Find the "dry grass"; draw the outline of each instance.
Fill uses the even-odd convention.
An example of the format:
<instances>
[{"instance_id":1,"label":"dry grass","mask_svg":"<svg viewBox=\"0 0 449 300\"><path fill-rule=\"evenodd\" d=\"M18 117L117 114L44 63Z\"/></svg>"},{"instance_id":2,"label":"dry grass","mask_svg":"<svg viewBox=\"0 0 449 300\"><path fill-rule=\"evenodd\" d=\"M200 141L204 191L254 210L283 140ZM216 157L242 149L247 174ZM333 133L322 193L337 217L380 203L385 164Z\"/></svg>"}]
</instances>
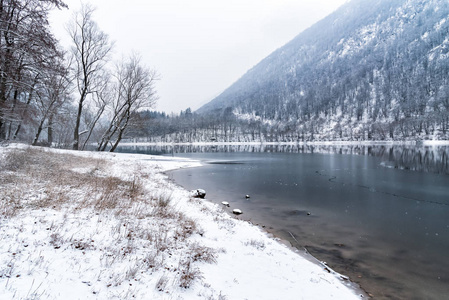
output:
<instances>
[{"instance_id":1,"label":"dry grass","mask_svg":"<svg viewBox=\"0 0 449 300\"><path fill-rule=\"evenodd\" d=\"M22 209L22 205L21 201L22 197L21 192L20 190L4 190L6 191L2 191L2 193L0 197L0 214L6 218L10 218L16 216L18 212Z\"/></svg>"},{"instance_id":2,"label":"dry grass","mask_svg":"<svg viewBox=\"0 0 449 300\"><path fill-rule=\"evenodd\" d=\"M112 176L98 176L102 171L105 162L99 159L81 158L74 155L50 153L43 150L30 148L25 150L16 149L8 152L3 161L0 173L2 197L1 207L3 216L13 216L17 214L17 210L29 206L34 206L38 208L45 208L60 209L68 203L72 196L82 189L82 194L76 196L80 200L74 208L76 210L91 207L98 211L129 207L130 203L136 201L144 193L140 180L136 178L130 182ZM32 181L35 188L44 193L38 197L24 194L23 192ZM89 167L90 171L82 173L73 170ZM17 199L22 199L19 204Z\"/></svg>"},{"instance_id":3,"label":"dry grass","mask_svg":"<svg viewBox=\"0 0 449 300\"><path fill-rule=\"evenodd\" d=\"M195 242L190 245L184 257L180 259L178 267L179 271L179 276L178 281L180 288L189 288L194 282L196 280L203 278L201 272L197 266L196 268L194 262L212 263L216 263L216 252L214 249L198 244L200 243Z\"/></svg>"},{"instance_id":4,"label":"dry grass","mask_svg":"<svg viewBox=\"0 0 449 300\"><path fill-rule=\"evenodd\" d=\"M48 235L47 241L42 241L56 251L77 250L83 255L100 248L102 252L98 263L100 267L98 281L105 280L107 286L120 286L124 281L137 280L143 274L163 271L165 275L159 275L154 287L157 291L166 292L176 286L188 288L197 280L202 278L201 272L196 265L203 263L216 263L217 253L214 249L203 246L199 242L192 243L188 241L191 236L197 234L202 236L205 232L195 221L174 208L172 194L168 191L164 193L148 191L145 183L150 180L149 175L138 168L130 181L108 175L106 160L86 158L68 154L58 154L35 148L27 149L9 149L0 161L0 219L7 220L27 215L32 211L52 210L65 216L57 223L44 220L40 220ZM108 244L101 244L93 237L109 226L111 240ZM30 269L31 273L40 268L47 268L45 259L37 258ZM90 219L82 220L76 216L86 215L97 216L98 223L89 224ZM120 269L123 264L128 262L128 266L124 272L114 271L116 267ZM173 278L178 278L171 285L167 272L174 272ZM175 251L179 254L174 263L169 261ZM89 236L83 234L89 231Z\"/></svg>"},{"instance_id":5,"label":"dry grass","mask_svg":"<svg viewBox=\"0 0 449 300\"><path fill-rule=\"evenodd\" d=\"M196 279L197 280L203 278L201 272L198 268L194 266L191 260L187 259L187 260L181 260L178 267L180 271L180 275L178 280L180 288L184 288L186 289L190 287Z\"/></svg>"},{"instance_id":6,"label":"dry grass","mask_svg":"<svg viewBox=\"0 0 449 300\"><path fill-rule=\"evenodd\" d=\"M266 246L264 242L260 240L251 239L251 240L244 242L244 245L249 246L251 246L255 248L260 250L264 250Z\"/></svg>"},{"instance_id":7,"label":"dry grass","mask_svg":"<svg viewBox=\"0 0 449 300\"><path fill-rule=\"evenodd\" d=\"M169 280L165 273L159 279L156 284L156 289L160 292L162 292L166 290Z\"/></svg>"},{"instance_id":8,"label":"dry grass","mask_svg":"<svg viewBox=\"0 0 449 300\"><path fill-rule=\"evenodd\" d=\"M188 254L193 262L217 263L216 256L216 251L213 249L199 244L199 243L195 242L189 246L189 249Z\"/></svg>"}]
</instances>

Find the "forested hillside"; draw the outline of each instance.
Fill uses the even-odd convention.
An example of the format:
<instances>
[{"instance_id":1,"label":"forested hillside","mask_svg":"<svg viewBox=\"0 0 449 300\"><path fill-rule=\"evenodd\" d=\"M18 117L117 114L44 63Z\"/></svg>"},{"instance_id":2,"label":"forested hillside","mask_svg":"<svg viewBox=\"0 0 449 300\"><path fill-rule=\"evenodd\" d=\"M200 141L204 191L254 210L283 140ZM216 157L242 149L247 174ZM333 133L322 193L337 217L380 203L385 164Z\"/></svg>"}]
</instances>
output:
<instances>
[{"instance_id":1,"label":"forested hillside","mask_svg":"<svg viewBox=\"0 0 449 300\"><path fill-rule=\"evenodd\" d=\"M244 135L256 127L256 132L268 132L262 139L277 137L283 140L309 140L324 139L328 140L447 139L449 127L449 2L445 0L353 0L326 18L300 34L288 44L273 53L249 71L240 79L215 99L198 110L201 119L216 118L226 119L235 118L239 133Z\"/></svg>"}]
</instances>

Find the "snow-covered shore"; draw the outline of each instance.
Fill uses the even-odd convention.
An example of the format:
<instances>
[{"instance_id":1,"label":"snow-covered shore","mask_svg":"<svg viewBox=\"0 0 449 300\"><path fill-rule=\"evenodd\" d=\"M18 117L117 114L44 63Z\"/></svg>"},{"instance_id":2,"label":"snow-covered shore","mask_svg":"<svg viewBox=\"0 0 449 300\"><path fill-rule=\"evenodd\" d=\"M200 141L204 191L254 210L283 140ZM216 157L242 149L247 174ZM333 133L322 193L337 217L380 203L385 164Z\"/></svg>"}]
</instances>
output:
<instances>
[{"instance_id":1,"label":"snow-covered shore","mask_svg":"<svg viewBox=\"0 0 449 300\"><path fill-rule=\"evenodd\" d=\"M255 226L226 214L222 208L208 201L191 198L189 193L170 181L163 172L174 169L200 166L200 162L183 159L135 154L120 154L33 148L17 145L0 148L1 163L11 158L11 152L26 153L22 160L47 156L46 165L61 163L54 167L59 170L64 167L60 174L46 182L46 177L38 175L41 171L28 166L16 167L26 173L17 172L12 165L2 166L0 190L1 201L0 228L0 299L244 299L356 299L364 297L348 280L293 249ZM109 182L126 190L125 199L111 205L107 202L115 200L114 195L106 193L104 187ZM64 181L64 176L80 176L77 180ZM86 178L97 183L84 186ZM25 174L34 174L32 179ZM11 211L11 205L18 206ZM55 186L60 177L61 183Z\"/></svg>"}]
</instances>

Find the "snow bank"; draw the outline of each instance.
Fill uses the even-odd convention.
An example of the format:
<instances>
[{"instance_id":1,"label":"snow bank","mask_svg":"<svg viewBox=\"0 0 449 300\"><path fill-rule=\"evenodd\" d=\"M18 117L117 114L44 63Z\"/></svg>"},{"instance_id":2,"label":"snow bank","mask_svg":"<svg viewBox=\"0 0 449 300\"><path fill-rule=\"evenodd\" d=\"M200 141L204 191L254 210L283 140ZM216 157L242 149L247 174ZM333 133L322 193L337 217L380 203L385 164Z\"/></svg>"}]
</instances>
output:
<instances>
[{"instance_id":1,"label":"snow bank","mask_svg":"<svg viewBox=\"0 0 449 300\"><path fill-rule=\"evenodd\" d=\"M349 281L322 265L307 258L257 227L226 214L220 206L204 200L191 198L189 193L170 181L162 172L175 169L200 166L199 162L183 159L133 154L122 154L72 151L51 149L43 151L58 154L70 154L87 159L102 159L104 167L81 164L71 167L73 172L105 177L112 176L142 185L145 192L139 195L139 203L131 203L114 210L94 210L80 206L70 210L71 205L83 197L83 187L72 184L67 191L54 190L55 195L69 198L60 206L35 207L36 201L46 197L38 183L29 179L28 192L23 190L21 195L28 206L19 208L16 215L0 215L0 294L2 299L227 299L283 299L356 299L364 297ZM0 194L3 200L10 199L7 181L0 183ZM170 200L156 207L154 202L157 195L169 195ZM164 218L155 218L156 214L168 203L172 206L165 213ZM23 145L0 149L0 158L14 148L26 149Z\"/></svg>"},{"instance_id":2,"label":"snow bank","mask_svg":"<svg viewBox=\"0 0 449 300\"><path fill-rule=\"evenodd\" d=\"M425 146L445 146L449 145L449 140L425 140L421 143Z\"/></svg>"}]
</instances>

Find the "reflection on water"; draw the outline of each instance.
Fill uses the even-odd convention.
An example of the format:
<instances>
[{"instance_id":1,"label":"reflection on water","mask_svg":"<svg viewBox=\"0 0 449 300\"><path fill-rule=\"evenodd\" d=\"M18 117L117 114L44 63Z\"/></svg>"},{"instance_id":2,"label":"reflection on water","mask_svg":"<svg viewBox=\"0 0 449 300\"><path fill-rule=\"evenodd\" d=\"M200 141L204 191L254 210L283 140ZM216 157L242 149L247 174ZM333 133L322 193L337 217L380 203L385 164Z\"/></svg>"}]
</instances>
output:
<instances>
[{"instance_id":1,"label":"reflection on water","mask_svg":"<svg viewBox=\"0 0 449 300\"><path fill-rule=\"evenodd\" d=\"M203 146L195 145L165 145L143 146L121 146L117 151L132 153L150 154L159 155L194 153L236 153L240 152L251 153L310 153L360 155L367 155L381 158L385 167L443 174L449 174L449 158L448 154L449 150L448 146L427 147L421 146L421 147L402 145L264 145L207 145Z\"/></svg>"},{"instance_id":2,"label":"reflection on water","mask_svg":"<svg viewBox=\"0 0 449 300\"><path fill-rule=\"evenodd\" d=\"M200 168L189 168L175 171L169 174L178 183L188 189L203 188L207 191L207 199L218 204L227 200L232 208L223 208L229 212L234 208L242 209L244 214L238 217L264 226L269 231L289 241L299 249L305 248L318 259L327 262L333 269L348 276L379 299L444 299L449 293L449 261L446 256L449 245L449 192L448 147L421 147L399 145L336 145L328 146L306 145L219 145L215 146L176 146L122 147L121 151L154 154L174 155L202 160L206 163ZM245 199L248 193L252 198Z\"/></svg>"}]
</instances>

